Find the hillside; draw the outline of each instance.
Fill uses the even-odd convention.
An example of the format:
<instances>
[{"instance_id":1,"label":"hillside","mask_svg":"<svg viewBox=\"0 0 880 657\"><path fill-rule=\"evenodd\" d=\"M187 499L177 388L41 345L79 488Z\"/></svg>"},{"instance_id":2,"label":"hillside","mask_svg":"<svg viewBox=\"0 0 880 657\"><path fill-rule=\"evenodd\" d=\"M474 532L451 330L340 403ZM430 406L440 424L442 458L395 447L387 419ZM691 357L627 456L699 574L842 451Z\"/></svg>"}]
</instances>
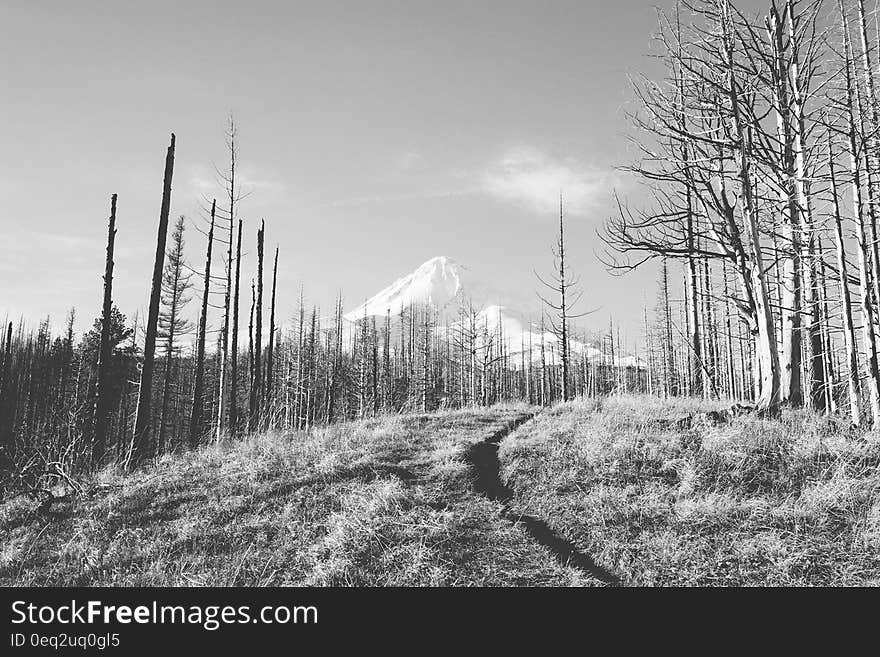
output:
<instances>
[{"instance_id":1,"label":"hillside","mask_svg":"<svg viewBox=\"0 0 880 657\"><path fill-rule=\"evenodd\" d=\"M454 586L683 585L855 585L880 583L880 476L880 446L871 435L850 435L836 422L798 411L773 421L744 416L714 425L704 412L714 407L697 401L620 397L575 402L546 410L517 406L371 419L293 435L268 435L163 458L156 464L127 475L107 469L89 484L89 494L56 503L48 514L37 512L33 502L19 496L0 505L0 582L4 585L450 585Z\"/></svg>"},{"instance_id":2,"label":"hillside","mask_svg":"<svg viewBox=\"0 0 880 657\"><path fill-rule=\"evenodd\" d=\"M261 436L243 443L207 448L195 453L165 457L157 465L127 476L105 470L90 497L69 503L56 503L49 515L33 514L34 503L19 497L0 506L0 584L40 585L533 585L590 584L591 580L575 569L562 567L521 528L499 517L494 504L473 489L467 449L532 414L525 406L487 410L390 417L335 426L305 434Z\"/></svg>"},{"instance_id":3,"label":"hillside","mask_svg":"<svg viewBox=\"0 0 880 657\"><path fill-rule=\"evenodd\" d=\"M564 406L537 418L501 444L502 476L516 495L512 503L519 512L547 518L554 531L567 536L630 586L732 586L877 585L880 581L880 443L874 433L854 433L839 419L822 418L804 411L786 412L780 420L766 420L748 415L715 424L705 412L714 406L691 400L663 400L642 396L589 400Z\"/></svg>"}]
</instances>

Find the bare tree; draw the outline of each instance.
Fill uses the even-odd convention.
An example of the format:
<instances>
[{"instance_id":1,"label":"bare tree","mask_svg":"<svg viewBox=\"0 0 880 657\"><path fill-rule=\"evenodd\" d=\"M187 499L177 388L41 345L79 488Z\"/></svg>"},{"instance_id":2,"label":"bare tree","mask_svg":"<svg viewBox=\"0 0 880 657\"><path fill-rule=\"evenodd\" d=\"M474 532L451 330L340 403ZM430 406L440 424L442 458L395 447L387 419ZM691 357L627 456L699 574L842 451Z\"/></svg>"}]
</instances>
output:
<instances>
[{"instance_id":1,"label":"bare tree","mask_svg":"<svg viewBox=\"0 0 880 657\"><path fill-rule=\"evenodd\" d=\"M861 166L862 153L860 139L861 128L859 95L855 82L855 66L850 39L848 22L842 0L838 0L844 44L846 96L845 104L852 184L853 214L856 220L856 234L858 245L859 276L861 291L861 303L863 335L868 364L868 395L874 423L880 422L880 380L875 329L876 316L872 301L871 272L871 242L865 221L866 212L864 199Z\"/></svg>"},{"instance_id":2,"label":"bare tree","mask_svg":"<svg viewBox=\"0 0 880 657\"><path fill-rule=\"evenodd\" d=\"M256 290L255 311L256 321L254 335L253 379L250 396L251 431L258 431L262 423L261 409L262 395L262 310L263 288L263 273L265 222L261 220L261 226L257 233L257 269Z\"/></svg>"},{"instance_id":3,"label":"bare tree","mask_svg":"<svg viewBox=\"0 0 880 657\"><path fill-rule=\"evenodd\" d=\"M267 346L265 396L267 409L271 409L272 402L274 391L274 375L273 371L274 359L274 351L276 332L275 320L276 300L276 293L278 262L279 247L276 247L273 270L272 285L270 307L270 318L268 342Z\"/></svg>"},{"instance_id":4,"label":"bare tree","mask_svg":"<svg viewBox=\"0 0 880 657\"><path fill-rule=\"evenodd\" d=\"M229 406L229 427L233 436L238 434L238 354L238 337L239 315L241 256L241 246L243 222L239 219L238 223L237 240L235 262L235 272L232 319L231 356ZM231 200L230 208L234 207Z\"/></svg>"},{"instance_id":5,"label":"bare tree","mask_svg":"<svg viewBox=\"0 0 880 657\"><path fill-rule=\"evenodd\" d=\"M153 273L151 293L146 331L143 366L141 372L135 426L132 441L132 447L129 464L137 464L148 456L150 436L152 390L153 381L154 361L164 260L170 204L175 151L175 136L173 132L166 156L162 199L157 236L157 242Z\"/></svg>"},{"instance_id":6,"label":"bare tree","mask_svg":"<svg viewBox=\"0 0 880 657\"><path fill-rule=\"evenodd\" d=\"M188 273L184 255L184 246L185 217L180 215L173 231L162 281L161 302L166 310L160 312L158 324L158 337L165 342L164 370L161 409L159 419L157 446L157 453L165 452L165 441L167 430L170 393L175 359L179 356L180 348L178 340L192 329L191 325L182 315L183 309L190 299L186 296L191 286L191 274Z\"/></svg>"},{"instance_id":7,"label":"bare tree","mask_svg":"<svg viewBox=\"0 0 880 657\"><path fill-rule=\"evenodd\" d=\"M849 400L850 416L852 423L857 426L861 423L861 416L859 402L859 374L855 332L848 276L848 268L843 231L835 166L835 157L832 144L831 131L828 131L828 167L830 176L832 193L837 263L839 275L840 297L842 305L842 313L844 324L844 342L846 351L847 373L847 387Z\"/></svg>"},{"instance_id":8,"label":"bare tree","mask_svg":"<svg viewBox=\"0 0 880 657\"><path fill-rule=\"evenodd\" d=\"M230 406L235 405L234 383L237 379L237 372L229 372L229 378L234 382L230 387L227 375L227 364L230 359L230 332L236 334L238 328L232 321L231 313L233 285L233 241L236 207L241 195L236 185L237 148L236 143L237 131L234 119L230 114L226 134L226 143L230 158L228 173L218 174L225 188L228 202L226 266L224 292L224 311L220 347L219 385L217 402L216 441L221 438L225 429L227 388L233 388L230 397ZM237 415L237 409L230 414Z\"/></svg>"},{"instance_id":9,"label":"bare tree","mask_svg":"<svg viewBox=\"0 0 880 657\"><path fill-rule=\"evenodd\" d=\"M107 440L108 416L110 409L110 368L111 346L110 341L112 301L112 291L116 226L117 194L112 194L111 199L111 206L108 230L105 265L103 299L101 322L101 333L97 364L97 380L93 419L94 427L92 439L92 462L94 466L100 465L104 457ZM6 347L10 347L11 339L8 339Z\"/></svg>"},{"instance_id":10,"label":"bare tree","mask_svg":"<svg viewBox=\"0 0 880 657\"><path fill-rule=\"evenodd\" d=\"M562 192L560 192L558 234L556 242L552 250L554 257L555 273L549 281L539 278L546 287L557 295L556 301L550 301L539 294L539 297L545 305L554 311L554 315L550 319L552 329L559 343L560 359L562 364L560 386L563 401L567 401L571 398L569 324L570 319L584 315L571 315L571 309L581 297L582 293L576 292L575 297L571 298L571 290L578 285L578 280L572 279L566 268L565 252L563 199Z\"/></svg>"},{"instance_id":11,"label":"bare tree","mask_svg":"<svg viewBox=\"0 0 880 657\"><path fill-rule=\"evenodd\" d=\"M203 283L203 289L201 309L199 318L193 391L189 431L189 448L195 448L202 430L204 399L205 354L208 304L210 289L212 252L214 236L216 205L216 199L211 204L210 221L210 226L207 238L207 245Z\"/></svg>"}]
</instances>

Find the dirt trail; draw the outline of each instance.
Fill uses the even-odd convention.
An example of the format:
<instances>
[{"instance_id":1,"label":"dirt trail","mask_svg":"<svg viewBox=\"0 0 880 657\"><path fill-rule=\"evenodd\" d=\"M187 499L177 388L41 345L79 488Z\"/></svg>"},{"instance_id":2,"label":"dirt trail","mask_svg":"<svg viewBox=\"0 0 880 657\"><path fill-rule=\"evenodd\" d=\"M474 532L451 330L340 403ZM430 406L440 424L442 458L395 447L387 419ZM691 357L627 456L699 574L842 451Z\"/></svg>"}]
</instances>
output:
<instances>
[{"instance_id":1,"label":"dirt trail","mask_svg":"<svg viewBox=\"0 0 880 657\"><path fill-rule=\"evenodd\" d=\"M517 418L484 440L474 445L467 451L465 458L474 470L476 477L474 485L477 492L501 504L501 516L509 521L523 525L527 532L534 540L548 549L561 564L576 567L582 572L609 585L618 586L622 584L620 578L597 564L590 555L582 552L570 541L557 533L544 521L533 516L518 513L511 509L509 504L514 495L513 490L503 483L500 476L500 462L498 456L500 442L524 423L535 417L534 413Z\"/></svg>"}]
</instances>

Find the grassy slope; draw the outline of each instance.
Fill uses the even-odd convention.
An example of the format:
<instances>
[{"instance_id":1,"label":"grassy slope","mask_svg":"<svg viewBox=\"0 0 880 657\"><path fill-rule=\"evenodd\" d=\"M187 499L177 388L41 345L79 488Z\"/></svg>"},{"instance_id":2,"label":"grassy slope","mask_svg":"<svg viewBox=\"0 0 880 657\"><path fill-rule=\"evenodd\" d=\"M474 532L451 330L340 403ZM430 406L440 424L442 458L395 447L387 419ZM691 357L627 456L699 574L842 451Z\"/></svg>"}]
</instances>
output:
<instances>
[{"instance_id":1,"label":"grassy slope","mask_svg":"<svg viewBox=\"0 0 880 657\"><path fill-rule=\"evenodd\" d=\"M547 412L501 443L502 476L515 493L514 510L547 519L555 531L567 537L630 585L853 585L880 583L880 445L873 436L847 437L843 424L798 411L773 422L745 416L720 427L701 423L688 431L675 430L661 420L681 417L702 408L694 401L669 401L636 397L571 403Z\"/></svg>"},{"instance_id":2,"label":"grassy slope","mask_svg":"<svg viewBox=\"0 0 880 657\"><path fill-rule=\"evenodd\" d=\"M699 402L626 397L563 405L542 414L503 440L499 453L503 481L512 497L507 510L474 492L474 471L466 462L468 448L528 412L525 406L394 417L335 426L306 434L267 436L166 458L148 469L127 475L105 470L91 496L55 505L49 516L33 513L34 504L20 497L0 504L0 585L572 585L600 583L580 569L561 565L517 517L537 518L628 585L719 585L880 584L880 444L871 437L847 436L844 425L804 413L791 413L774 422L745 416L720 427L699 423L685 431L667 421L708 408Z\"/></svg>"},{"instance_id":3,"label":"grassy slope","mask_svg":"<svg viewBox=\"0 0 880 657\"><path fill-rule=\"evenodd\" d=\"M152 467L127 476L107 470L94 482L100 486L88 497L54 506L50 516L33 514L33 503L19 497L0 505L0 585L563 585L592 583L589 578L556 562L549 553L531 540L521 527L499 517L497 505L473 493L470 470L463 459L466 448L528 411L524 406L476 412L466 411L370 420L291 436L269 436L165 458Z\"/></svg>"}]
</instances>

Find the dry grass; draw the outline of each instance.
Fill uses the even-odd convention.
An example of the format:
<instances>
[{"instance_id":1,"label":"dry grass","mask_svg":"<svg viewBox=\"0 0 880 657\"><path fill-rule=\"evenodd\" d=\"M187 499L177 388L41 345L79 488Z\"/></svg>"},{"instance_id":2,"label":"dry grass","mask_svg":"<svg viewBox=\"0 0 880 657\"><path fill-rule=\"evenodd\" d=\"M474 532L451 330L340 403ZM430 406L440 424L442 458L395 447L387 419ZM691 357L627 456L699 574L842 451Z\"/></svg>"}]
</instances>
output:
<instances>
[{"instance_id":1,"label":"dry grass","mask_svg":"<svg viewBox=\"0 0 880 657\"><path fill-rule=\"evenodd\" d=\"M374 419L291 435L268 435L169 457L133 474L105 470L96 479L97 493L55 506L49 515L35 513L33 503L19 497L0 504L0 585L256 585L402 586L591 585L601 583L583 571L559 563L518 518L518 514L540 520L625 583L635 585L859 585L880 583L880 443L873 434L853 435L840 423L803 412L786 413L780 421L741 417L717 427L703 420L684 430L674 420L712 407L696 401L624 397L566 404L545 412L503 440L499 451L503 481L514 493L508 510L475 492L473 469L467 464L467 450L530 410L516 406Z\"/></svg>"},{"instance_id":2,"label":"dry grass","mask_svg":"<svg viewBox=\"0 0 880 657\"><path fill-rule=\"evenodd\" d=\"M689 430L677 429L668 421L712 406L692 401L665 401L643 397L619 397L598 402L584 401L561 406L539 417L502 443L500 453L505 481L516 493L515 507L522 512L546 518L554 528L631 585L872 585L880 580L880 444L872 434L853 436L842 423L802 412L786 412L779 421L743 416L721 426L699 423Z\"/></svg>"},{"instance_id":3,"label":"dry grass","mask_svg":"<svg viewBox=\"0 0 880 657\"><path fill-rule=\"evenodd\" d=\"M519 528L499 518L496 506L473 493L463 451L524 412L523 407L380 418L291 435L269 435L170 457L129 476L108 469L93 482L103 485L94 496L55 506L50 516L33 514L33 504L21 498L0 504L0 582L4 585L172 585L562 585L583 583L578 573L560 566Z\"/></svg>"}]
</instances>

